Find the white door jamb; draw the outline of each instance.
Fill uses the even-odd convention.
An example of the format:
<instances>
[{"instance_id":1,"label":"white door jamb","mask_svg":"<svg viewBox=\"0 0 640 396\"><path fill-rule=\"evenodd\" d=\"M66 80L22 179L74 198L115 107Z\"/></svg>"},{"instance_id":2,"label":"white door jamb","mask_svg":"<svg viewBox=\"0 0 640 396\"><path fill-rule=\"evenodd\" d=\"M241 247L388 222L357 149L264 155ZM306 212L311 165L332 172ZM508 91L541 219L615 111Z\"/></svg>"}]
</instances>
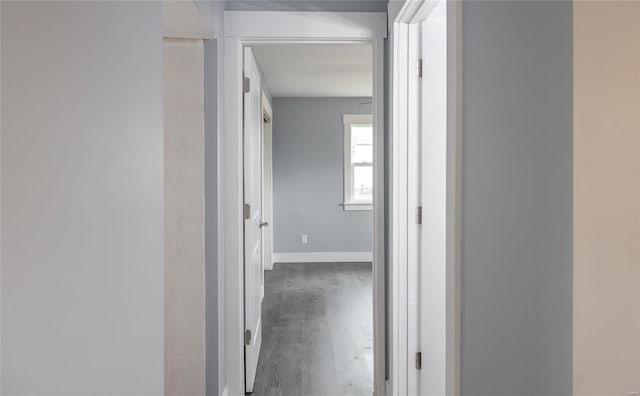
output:
<instances>
[{"instance_id":1,"label":"white door jamb","mask_svg":"<svg viewBox=\"0 0 640 396\"><path fill-rule=\"evenodd\" d=\"M263 206L262 211L264 220L269 223L263 230L263 269L272 271L274 262L273 243L273 232L274 228L273 217L273 180L272 175L273 169L272 152L273 130L273 110L268 98L263 91L262 96L263 128L262 133L263 136L262 141L263 174L262 189L263 199L262 197ZM264 275L263 273L262 295L264 298ZM265 234L269 236L268 239Z\"/></svg>"},{"instance_id":2,"label":"white door jamb","mask_svg":"<svg viewBox=\"0 0 640 396\"><path fill-rule=\"evenodd\" d=\"M447 111L446 180L446 229L442 238L446 243L446 260L442 265L446 266L445 323L433 324L446 327L446 352L440 363L446 374L446 396L456 396L460 394L460 313L461 211L462 111L462 2L441 0L408 0L404 5L393 23L393 39L391 43L392 68L391 72L392 86L391 178L392 182L391 223L390 245L391 249L391 301L390 305L391 328L390 347L391 357L390 378L392 394L397 396L417 394L426 390L420 388L420 376L415 364L416 352L428 355L429 351L419 351L420 339L420 311L417 307L424 303L420 299L418 279L420 266L425 264L418 262L421 229L415 225L416 208L421 203L420 188L415 188L420 181L420 166L428 166L429 159L416 149L420 131L419 102L420 89L416 74L419 39L415 27L423 22L440 2L446 2L447 43Z\"/></svg>"}]
</instances>

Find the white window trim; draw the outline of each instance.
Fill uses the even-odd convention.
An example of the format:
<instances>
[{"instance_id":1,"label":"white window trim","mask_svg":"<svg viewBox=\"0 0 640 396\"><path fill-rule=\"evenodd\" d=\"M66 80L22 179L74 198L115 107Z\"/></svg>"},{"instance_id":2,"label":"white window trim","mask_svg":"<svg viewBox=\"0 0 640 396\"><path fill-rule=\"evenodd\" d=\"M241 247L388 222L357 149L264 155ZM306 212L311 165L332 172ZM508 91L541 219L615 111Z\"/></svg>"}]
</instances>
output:
<instances>
[{"instance_id":1,"label":"white window trim","mask_svg":"<svg viewBox=\"0 0 640 396\"><path fill-rule=\"evenodd\" d=\"M354 201L351 196L352 177L353 177L351 169L351 129L352 125L365 124L373 125L373 116L370 114L343 114L344 136L344 149L343 178L344 182L343 201L343 209L346 211L371 211L373 208L373 203L368 201Z\"/></svg>"}]
</instances>

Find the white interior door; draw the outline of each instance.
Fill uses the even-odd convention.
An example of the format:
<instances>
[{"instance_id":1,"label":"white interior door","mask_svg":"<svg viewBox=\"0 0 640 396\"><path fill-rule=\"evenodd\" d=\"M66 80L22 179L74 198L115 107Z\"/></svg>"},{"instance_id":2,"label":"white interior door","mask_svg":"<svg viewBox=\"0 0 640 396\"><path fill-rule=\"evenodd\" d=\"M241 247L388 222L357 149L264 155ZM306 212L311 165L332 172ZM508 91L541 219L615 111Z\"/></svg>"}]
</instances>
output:
<instances>
[{"instance_id":1,"label":"white interior door","mask_svg":"<svg viewBox=\"0 0 640 396\"><path fill-rule=\"evenodd\" d=\"M262 126L261 84L259 71L250 48L244 48L244 76L249 79L249 91L244 94L244 216L244 309L245 331L245 386L247 392L251 392L253 388L261 345L261 324L262 278L263 274L262 257L262 152L261 132Z\"/></svg>"},{"instance_id":2,"label":"white interior door","mask_svg":"<svg viewBox=\"0 0 640 396\"><path fill-rule=\"evenodd\" d=\"M420 166L420 193L422 209L422 223L419 238L419 298L420 302L418 326L419 349L422 353L422 368L419 372L419 394L446 395L451 394L451 390L447 388L447 375L451 373L448 366L447 349L451 342L451 331L447 327L447 156L447 1L439 1L421 25L420 49L422 61L422 74L420 92L420 148L422 159Z\"/></svg>"}]
</instances>

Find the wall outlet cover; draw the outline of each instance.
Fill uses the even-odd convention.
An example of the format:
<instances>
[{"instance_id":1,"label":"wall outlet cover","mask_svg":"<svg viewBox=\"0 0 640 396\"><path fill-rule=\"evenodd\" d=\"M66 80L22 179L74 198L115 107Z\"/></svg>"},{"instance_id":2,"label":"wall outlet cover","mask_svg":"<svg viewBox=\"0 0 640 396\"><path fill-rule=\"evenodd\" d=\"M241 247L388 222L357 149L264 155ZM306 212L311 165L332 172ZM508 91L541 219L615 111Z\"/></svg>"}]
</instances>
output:
<instances>
[{"instance_id":1,"label":"wall outlet cover","mask_svg":"<svg viewBox=\"0 0 640 396\"><path fill-rule=\"evenodd\" d=\"M303 245L308 243L308 238L307 234L302 234L301 237L301 242Z\"/></svg>"}]
</instances>

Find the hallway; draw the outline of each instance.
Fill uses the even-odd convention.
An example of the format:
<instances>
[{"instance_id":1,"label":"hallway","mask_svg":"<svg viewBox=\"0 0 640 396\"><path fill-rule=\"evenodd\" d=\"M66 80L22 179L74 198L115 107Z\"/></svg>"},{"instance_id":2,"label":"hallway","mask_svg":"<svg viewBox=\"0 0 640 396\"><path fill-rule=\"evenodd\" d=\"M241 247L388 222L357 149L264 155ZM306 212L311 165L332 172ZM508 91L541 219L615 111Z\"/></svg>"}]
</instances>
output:
<instances>
[{"instance_id":1,"label":"hallway","mask_svg":"<svg viewBox=\"0 0 640 396\"><path fill-rule=\"evenodd\" d=\"M36 1L0 0L0 395L241 396L286 395L449 396L534 395L543 396L640 395L640 1L257 0Z\"/></svg>"},{"instance_id":2,"label":"hallway","mask_svg":"<svg viewBox=\"0 0 640 396\"><path fill-rule=\"evenodd\" d=\"M318 264L275 264L273 271L265 271L265 294L263 302L263 341L253 395L371 395L373 390L372 295L372 276L370 263L322 263Z\"/></svg>"}]
</instances>

